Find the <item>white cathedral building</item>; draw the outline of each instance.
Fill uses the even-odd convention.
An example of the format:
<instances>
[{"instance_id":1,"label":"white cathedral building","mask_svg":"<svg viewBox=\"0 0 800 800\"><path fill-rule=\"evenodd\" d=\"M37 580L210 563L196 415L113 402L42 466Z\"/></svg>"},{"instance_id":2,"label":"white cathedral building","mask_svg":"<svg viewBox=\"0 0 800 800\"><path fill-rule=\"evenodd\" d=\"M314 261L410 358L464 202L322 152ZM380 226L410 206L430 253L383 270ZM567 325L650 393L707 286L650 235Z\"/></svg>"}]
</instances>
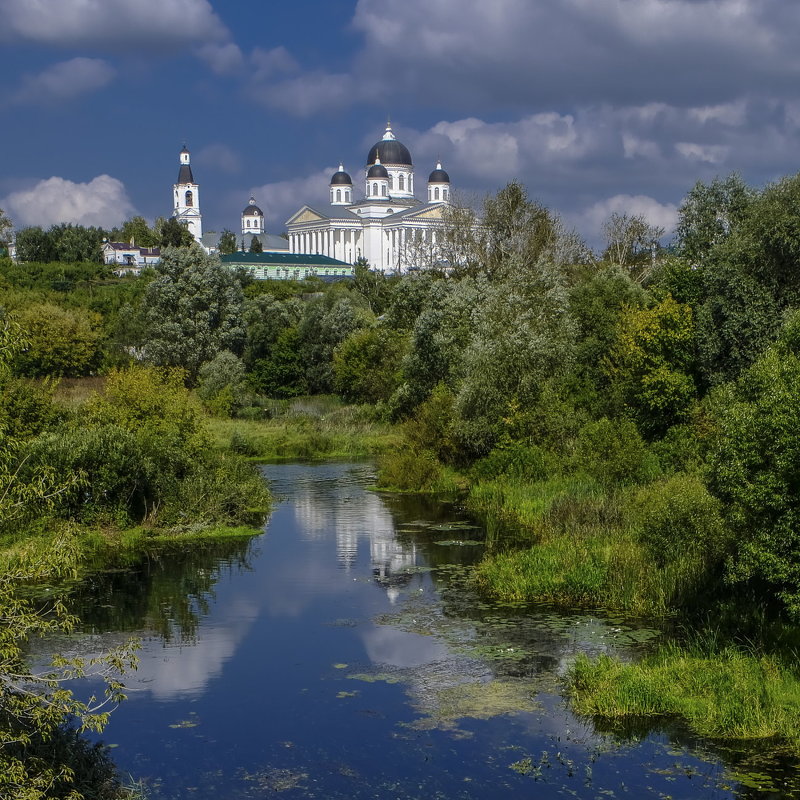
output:
<instances>
[{"instance_id":1,"label":"white cathedral building","mask_svg":"<svg viewBox=\"0 0 800 800\"><path fill-rule=\"evenodd\" d=\"M409 150L394 135L388 123L383 138L370 149L364 170L364 196L355 202L353 181L342 165L332 176L329 186L329 202L324 205L304 205L286 223L288 239L266 233L264 214L252 196L241 215L241 247L246 250L254 237L260 240L264 252L326 256L351 265L360 258L366 259L372 269L387 272L400 272L412 267L424 267L439 260L439 245L445 221L443 212L451 201L450 177L439 162L428 177L425 202L416 198L414 168ZM178 180L173 188L173 217L186 226L207 251L216 252L219 234L203 234L199 198L199 187L192 174L189 150L184 146L181 152Z\"/></svg>"},{"instance_id":2,"label":"white cathedral building","mask_svg":"<svg viewBox=\"0 0 800 800\"><path fill-rule=\"evenodd\" d=\"M290 252L325 255L351 264L364 257L372 269L383 271L403 271L410 267L422 267L437 260L439 242L444 224L443 210L451 201L449 176L438 162L428 178L425 203L416 198L414 168L409 150L396 138L389 123L383 137L369 150L365 168L364 197L354 202L353 181L342 165L332 176L329 187L329 203L323 206L304 205L286 223Z\"/></svg>"}]
</instances>

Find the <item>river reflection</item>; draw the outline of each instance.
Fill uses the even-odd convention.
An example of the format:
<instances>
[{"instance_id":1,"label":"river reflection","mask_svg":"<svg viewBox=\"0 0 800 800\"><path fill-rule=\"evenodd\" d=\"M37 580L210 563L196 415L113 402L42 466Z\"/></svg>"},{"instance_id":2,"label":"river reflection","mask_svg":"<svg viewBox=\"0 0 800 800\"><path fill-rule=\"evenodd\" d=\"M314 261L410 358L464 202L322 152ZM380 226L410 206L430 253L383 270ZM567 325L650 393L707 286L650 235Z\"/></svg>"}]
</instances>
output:
<instances>
[{"instance_id":1,"label":"river reflection","mask_svg":"<svg viewBox=\"0 0 800 800\"><path fill-rule=\"evenodd\" d=\"M746 797L752 790L731 779L725 765L741 758L670 730L602 731L571 715L560 694L560 677L578 651L611 652L631 658L658 638L658 631L622 618L489 603L471 589L470 569L482 555L483 532L455 508L430 499L379 495L365 490L374 478L369 465L270 465L263 470L279 500L262 536L250 541L195 546L150 554L129 568L95 575L75 600L86 627L77 649L96 650L133 632L142 639L141 666L129 681L129 699L114 715L105 735L120 766L147 784L153 798L256 798L280 794L286 798L709 797Z\"/></svg>"}]
</instances>

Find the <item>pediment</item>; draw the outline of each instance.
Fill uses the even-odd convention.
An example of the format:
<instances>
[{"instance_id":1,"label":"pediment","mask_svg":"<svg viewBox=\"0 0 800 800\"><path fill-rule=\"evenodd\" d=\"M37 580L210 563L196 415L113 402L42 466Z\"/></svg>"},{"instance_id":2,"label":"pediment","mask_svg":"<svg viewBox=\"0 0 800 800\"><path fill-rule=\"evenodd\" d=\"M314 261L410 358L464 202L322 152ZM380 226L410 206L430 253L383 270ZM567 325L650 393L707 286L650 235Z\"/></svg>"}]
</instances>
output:
<instances>
[{"instance_id":1,"label":"pediment","mask_svg":"<svg viewBox=\"0 0 800 800\"><path fill-rule=\"evenodd\" d=\"M327 218L310 208L306 206L299 211L287 221L287 225L322 221L327 219Z\"/></svg>"}]
</instances>

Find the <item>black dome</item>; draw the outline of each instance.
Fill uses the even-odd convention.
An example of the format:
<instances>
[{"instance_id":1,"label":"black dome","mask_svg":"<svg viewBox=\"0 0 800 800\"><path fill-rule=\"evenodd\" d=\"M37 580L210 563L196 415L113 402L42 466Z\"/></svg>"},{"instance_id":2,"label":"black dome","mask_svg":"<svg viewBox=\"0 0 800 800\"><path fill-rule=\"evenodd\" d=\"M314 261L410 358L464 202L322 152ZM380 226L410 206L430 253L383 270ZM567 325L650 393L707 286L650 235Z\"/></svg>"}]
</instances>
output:
<instances>
[{"instance_id":1,"label":"black dome","mask_svg":"<svg viewBox=\"0 0 800 800\"><path fill-rule=\"evenodd\" d=\"M349 174L342 170L340 170L333 174L330 183L333 185L352 185L352 180Z\"/></svg>"},{"instance_id":2,"label":"black dome","mask_svg":"<svg viewBox=\"0 0 800 800\"><path fill-rule=\"evenodd\" d=\"M263 212L257 205L250 204L243 210L242 215L245 216L263 216Z\"/></svg>"},{"instance_id":3,"label":"black dome","mask_svg":"<svg viewBox=\"0 0 800 800\"><path fill-rule=\"evenodd\" d=\"M372 165L367 173L367 178L380 179L388 179L389 175L388 172L382 163L376 163Z\"/></svg>"},{"instance_id":4,"label":"black dome","mask_svg":"<svg viewBox=\"0 0 800 800\"><path fill-rule=\"evenodd\" d=\"M369 152L367 159L367 164L373 164L378 156L382 164L412 166L411 156L408 149L400 142L395 139L383 139L374 145Z\"/></svg>"},{"instance_id":5,"label":"black dome","mask_svg":"<svg viewBox=\"0 0 800 800\"><path fill-rule=\"evenodd\" d=\"M450 179L448 174L445 170L439 167L430 174L428 181L430 183L450 183Z\"/></svg>"}]
</instances>

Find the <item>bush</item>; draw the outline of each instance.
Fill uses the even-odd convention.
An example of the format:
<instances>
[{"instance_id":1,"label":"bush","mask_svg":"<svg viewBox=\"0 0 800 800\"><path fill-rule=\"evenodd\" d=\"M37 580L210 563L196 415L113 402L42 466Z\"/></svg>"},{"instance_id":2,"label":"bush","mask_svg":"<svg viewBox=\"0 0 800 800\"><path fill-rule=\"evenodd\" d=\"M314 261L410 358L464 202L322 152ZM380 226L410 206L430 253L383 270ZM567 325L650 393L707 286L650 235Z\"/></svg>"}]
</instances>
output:
<instances>
[{"instance_id":1,"label":"bush","mask_svg":"<svg viewBox=\"0 0 800 800\"><path fill-rule=\"evenodd\" d=\"M598 421L586 424L581 430L577 438L574 459L574 465L576 470L592 477L608 487L640 484L653 479L660 473L657 460L641 437L635 424L627 420L611 420L604 418Z\"/></svg>"},{"instance_id":2,"label":"bush","mask_svg":"<svg viewBox=\"0 0 800 800\"><path fill-rule=\"evenodd\" d=\"M631 502L631 517L638 530L640 538L659 565L681 558L695 559L702 567L720 563L726 555L728 540L722 518L721 505L717 499L711 496L704 484L695 475L677 474L665 480L640 489L634 495Z\"/></svg>"},{"instance_id":3,"label":"bush","mask_svg":"<svg viewBox=\"0 0 800 800\"><path fill-rule=\"evenodd\" d=\"M546 478L550 470L548 455L540 448L534 445L528 445L521 442L513 442L496 447L488 456L474 463L471 472L471 477L476 480L490 480L502 476L509 476L525 481L535 482Z\"/></svg>"},{"instance_id":4,"label":"bush","mask_svg":"<svg viewBox=\"0 0 800 800\"><path fill-rule=\"evenodd\" d=\"M229 417L244 407L249 400L247 388L245 368L242 360L228 350L221 352L213 359L202 366L199 371L198 395L208 411L217 416Z\"/></svg>"}]
</instances>

